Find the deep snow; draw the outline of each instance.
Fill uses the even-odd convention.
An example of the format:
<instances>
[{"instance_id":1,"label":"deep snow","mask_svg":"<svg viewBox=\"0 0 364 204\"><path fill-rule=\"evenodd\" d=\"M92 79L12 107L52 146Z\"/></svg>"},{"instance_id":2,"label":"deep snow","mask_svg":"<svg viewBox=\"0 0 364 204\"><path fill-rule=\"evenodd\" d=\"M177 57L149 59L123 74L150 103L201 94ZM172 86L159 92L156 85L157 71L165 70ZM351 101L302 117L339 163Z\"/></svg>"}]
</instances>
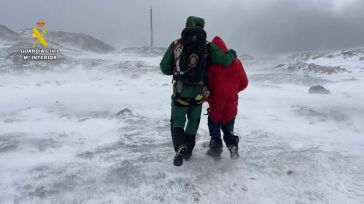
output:
<instances>
[{"instance_id":1,"label":"deep snow","mask_svg":"<svg viewBox=\"0 0 364 204\"><path fill-rule=\"evenodd\" d=\"M171 77L162 75L158 66L161 56L143 54L115 53L100 55L86 53L77 55L76 61L85 63L71 64L48 71L27 68L19 71L11 70L0 74L0 203L364 203L364 73L364 61L357 56L346 56L334 51L338 54L332 57L282 56L273 60L251 61L242 59L250 81L248 89L240 94L239 107L235 130L241 136L240 151L241 159L231 161L225 147L222 161L216 162L205 154L209 138L206 117L203 115L197 138L197 144L191 161L185 162L181 168L174 167L171 161L174 155L169 128L171 84ZM288 69L290 65L294 66L298 62L327 66L339 66L347 70L331 74L314 72L303 65L296 70ZM325 95L308 94L310 85L322 85L332 93Z\"/></svg>"}]
</instances>

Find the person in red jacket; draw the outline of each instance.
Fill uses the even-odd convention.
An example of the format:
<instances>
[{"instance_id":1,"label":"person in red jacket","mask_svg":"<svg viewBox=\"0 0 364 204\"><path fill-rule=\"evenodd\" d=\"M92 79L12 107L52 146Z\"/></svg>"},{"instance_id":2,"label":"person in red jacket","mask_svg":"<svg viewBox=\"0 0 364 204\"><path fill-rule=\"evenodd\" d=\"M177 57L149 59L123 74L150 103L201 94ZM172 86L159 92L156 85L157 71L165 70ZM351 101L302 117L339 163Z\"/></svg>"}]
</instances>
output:
<instances>
[{"instance_id":1,"label":"person in red jacket","mask_svg":"<svg viewBox=\"0 0 364 204\"><path fill-rule=\"evenodd\" d=\"M239 137L234 134L234 124L237 113L238 101L238 93L243 90L248 86L248 80L243 67L239 59L235 59L232 64L227 67L222 67L221 65L213 64L208 68L208 86L211 93L207 100L209 104L209 110L208 125L211 138L207 154L216 158L220 158L222 151L222 142L220 128L224 134L223 138L226 145L230 152L231 159L235 159L239 157L238 150ZM212 42L220 48L223 52L227 52L227 47L224 42L220 37L216 36Z\"/></svg>"}]
</instances>

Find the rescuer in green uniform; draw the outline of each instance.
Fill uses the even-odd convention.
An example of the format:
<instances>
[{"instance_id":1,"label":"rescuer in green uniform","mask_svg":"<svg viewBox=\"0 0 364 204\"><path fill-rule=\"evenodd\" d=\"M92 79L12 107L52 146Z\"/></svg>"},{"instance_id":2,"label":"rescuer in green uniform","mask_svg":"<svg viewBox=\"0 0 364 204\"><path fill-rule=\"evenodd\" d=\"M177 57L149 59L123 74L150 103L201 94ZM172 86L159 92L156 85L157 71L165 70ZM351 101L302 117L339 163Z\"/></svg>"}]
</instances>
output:
<instances>
[{"instance_id":1,"label":"rescuer in green uniform","mask_svg":"<svg viewBox=\"0 0 364 204\"><path fill-rule=\"evenodd\" d=\"M208 96L208 91L206 87L207 83L207 78L206 74L209 63L218 64L225 66L230 65L236 57L236 52L231 49L226 52L221 51L215 44L211 43L206 40L206 33L204 30L204 19L197 17L191 16L187 18L186 26L183 30L180 38L171 43L163 57L160 64L161 71L166 75L173 75L173 90L171 107L171 131L173 144L176 154L173 161L175 166L179 166L183 164L183 159L190 160L195 143L195 138L199 126L202 108L202 104ZM187 115L187 125L185 129L186 119Z\"/></svg>"}]
</instances>

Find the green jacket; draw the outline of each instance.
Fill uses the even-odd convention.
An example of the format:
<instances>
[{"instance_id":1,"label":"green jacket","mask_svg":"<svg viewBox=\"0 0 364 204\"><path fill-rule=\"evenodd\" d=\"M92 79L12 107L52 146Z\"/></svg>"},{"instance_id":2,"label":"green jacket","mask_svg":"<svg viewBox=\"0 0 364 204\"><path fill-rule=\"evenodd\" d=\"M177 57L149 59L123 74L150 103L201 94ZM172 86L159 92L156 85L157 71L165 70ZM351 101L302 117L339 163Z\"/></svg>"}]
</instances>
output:
<instances>
[{"instance_id":1,"label":"green jacket","mask_svg":"<svg viewBox=\"0 0 364 204\"><path fill-rule=\"evenodd\" d=\"M227 66L231 64L234 60L236 57L233 53L229 51L225 53L218 47L214 44L210 43L209 49L209 53L210 59L213 64L219 64L223 66ZM160 64L160 68L163 74L168 75L172 75L174 67L173 66L174 62L173 45L173 41L168 48L162 59ZM199 89L195 86L197 85L184 85L182 91L183 92L179 95L182 97L194 97L199 94ZM174 88L173 93L177 92Z\"/></svg>"}]
</instances>

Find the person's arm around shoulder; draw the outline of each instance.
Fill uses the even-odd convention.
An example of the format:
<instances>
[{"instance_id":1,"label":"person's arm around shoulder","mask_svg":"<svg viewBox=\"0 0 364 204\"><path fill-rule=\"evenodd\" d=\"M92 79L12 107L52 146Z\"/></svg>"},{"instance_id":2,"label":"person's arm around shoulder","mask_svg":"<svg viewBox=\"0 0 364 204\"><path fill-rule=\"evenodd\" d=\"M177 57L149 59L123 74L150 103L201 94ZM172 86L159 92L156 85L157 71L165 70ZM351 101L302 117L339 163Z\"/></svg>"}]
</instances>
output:
<instances>
[{"instance_id":1,"label":"person's arm around shoulder","mask_svg":"<svg viewBox=\"0 0 364 204\"><path fill-rule=\"evenodd\" d=\"M173 73L174 53L173 55L173 43L171 43L164 55L162 59L160 64L160 68L163 74L168 75L172 75Z\"/></svg>"},{"instance_id":2,"label":"person's arm around shoulder","mask_svg":"<svg viewBox=\"0 0 364 204\"><path fill-rule=\"evenodd\" d=\"M236 53L233 49L229 49L227 52L223 52L219 47L212 43L210 43L210 57L213 64L219 64L223 66L227 66L231 64L234 60L236 57Z\"/></svg>"}]
</instances>

